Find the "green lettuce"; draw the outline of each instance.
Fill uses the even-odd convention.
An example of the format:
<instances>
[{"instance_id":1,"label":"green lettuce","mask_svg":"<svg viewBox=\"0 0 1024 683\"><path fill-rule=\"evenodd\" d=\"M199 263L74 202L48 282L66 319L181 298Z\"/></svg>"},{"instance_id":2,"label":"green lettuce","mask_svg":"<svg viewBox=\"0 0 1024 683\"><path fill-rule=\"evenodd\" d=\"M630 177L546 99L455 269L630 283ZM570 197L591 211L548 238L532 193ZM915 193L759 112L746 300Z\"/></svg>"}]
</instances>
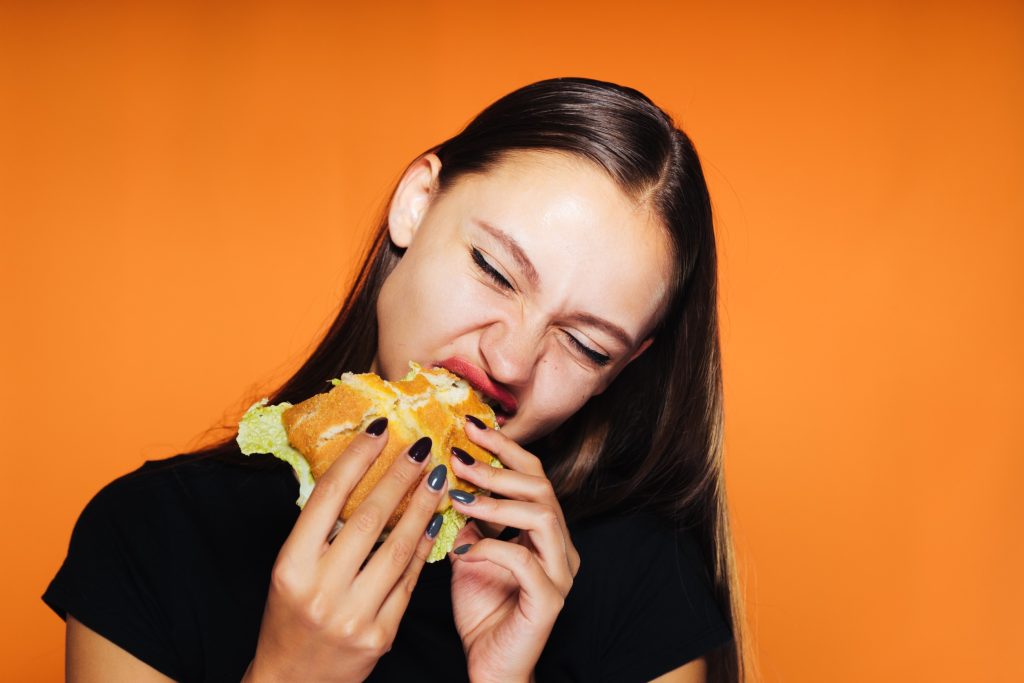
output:
<instances>
[{"instance_id":1,"label":"green lettuce","mask_svg":"<svg viewBox=\"0 0 1024 683\"><path fill-rule=\"evenodd\" d=\"M442 513L443 519L441 528L426 561L430 564L446 557L447 553L451 551L457 535L467 522L466 516L461 513L450 507Z\"/></svg>"},{"instance_id":2,"label":"green lettuce","mask_svg":"<svg viewBox=\"0 0 1024 683\"><path fill-rule=\"evenodd\" d=\"M293 404L285 402L269 406L265 398L254 404L245 412L239 424L237 442L243 454L271 454L291 465L299 482L300 490L296 504L303 509L315 485L308 463L299 451L289 444L282 418L283 412ZM443 522L427 560L430 564L444 558L451 549L458 533L466 523L467 517L450 507L442 513ZM502 467L494 458L492 466Z\"/></svg>"},{"instance_id":3,"label":"green lettuce","mask_svg":"<svg viewBox=\"0 0 1024 683\"><path fill-rule=\"evenodd\" d=\"M295 503L302 509L310 495L315 484L309 465L301 453L289 444L286 431L282 419L283 412L293 404L287 402L266 406L268 399L264 398L250 407L240 421L238 435L236 440L243 454L250 455L256 453L271 454L291 465L299 482L299 496Z\"/></svg>"}]
</instances>

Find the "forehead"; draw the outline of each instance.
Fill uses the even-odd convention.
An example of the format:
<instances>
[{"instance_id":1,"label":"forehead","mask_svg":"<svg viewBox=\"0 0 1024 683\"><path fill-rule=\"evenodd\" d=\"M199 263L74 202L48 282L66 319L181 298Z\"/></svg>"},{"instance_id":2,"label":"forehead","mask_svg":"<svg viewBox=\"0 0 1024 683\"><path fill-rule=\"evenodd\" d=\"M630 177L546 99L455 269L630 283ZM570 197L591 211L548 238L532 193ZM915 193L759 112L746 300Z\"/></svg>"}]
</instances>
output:
<instances>
[{"instance_id":1,"label":"forehead","mask_svg":"<svg viewBox=\"0 0 1024 683\"><path fill-rule=\"evenodd\" d=\"M552 307L578 307L584 312L611 318L637 335L646 332L667 294L669 277L673 266L671 244L662 221L645 205L640 205L625 194L602 168L581 157L545 151L512 152L485 173L460 177L448 196L463 231L487 240L486 233L477 222L483 221L508 234L518 243L538 271L541 292Z\"/></svg>"}]
</instances>

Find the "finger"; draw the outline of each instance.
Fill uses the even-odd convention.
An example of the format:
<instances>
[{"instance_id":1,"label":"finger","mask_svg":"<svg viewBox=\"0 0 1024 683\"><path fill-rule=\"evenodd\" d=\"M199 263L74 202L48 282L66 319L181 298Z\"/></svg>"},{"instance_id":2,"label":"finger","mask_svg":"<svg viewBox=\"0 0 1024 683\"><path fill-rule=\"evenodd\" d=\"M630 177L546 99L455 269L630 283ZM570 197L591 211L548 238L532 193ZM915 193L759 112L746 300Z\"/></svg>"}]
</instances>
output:
<instances>
[{"instance_id":1,"label":"finger","mask_svg":"<svg viewBox=\"0 0 1024 683\"><path fill-rule=\"evenodd\" d=\"M450 460L453 472L458 478L475 485L480 488L505 497L536 502L549 503L557 501L550 481L544 476L533 475L510 469L494 467L476 460L469 454L464 451L453 452L454 457Z\"/></svg>"},{"instance_id":2,"label":"finger","mask_svg":"<svg viewBox=\"0 0 1024 683\"><path fill-rule=\"evenodd\" d=\"M282 548L282 553L295 553L310 563L321 556L326 547L326 540L333 529L342 508L355 486L375 459L380 455L388 440L388 433L386 429L378 435L365 432L358 435L319 479ZM381 426L379 420L375 420L368 429L379 430Z\"/></svg>"},{"instance_id":3,"label":"finger","mask_svg":"<svg viewBox=\"0 0 1024 683\"><path fill-rule=\"evenodd\" d=\"M476 562L489 561L509 571L520 586L520 608L526 617L535 622L553 622L564 603L565 593L559 590L550 579L533 553L523 546L513 543L491 539L484 539L468 547L459 545L453 552L453 560L464 562Z\"/></svg>"},{"instance_id":4,"label":"finger","mask_svg":"<svg viewBox=\"0 0 1024 683\"><path fill-rule=\"evenodd\" d=\"M571 563L568 552L569 543L555 510L549 506L537 503L512 500L497 500L484 496L474 496L454 489L450 495L453 507L458 511L475 519L512 526L526 532L537 551L545 571L552 581L567 591L572 581ZM463 503L460 499L472 501Z\"/></svg>"},{"instance_id":5,"label":"finger","mask_svg":"<svg viewBox=\"0 0 1024 683\"><path fill-rule=\"evenodd\" d=\"M411 564L424 562L428 554L419 555L417 551L447 487L447 467L441 463L422 479L401 519L356 578L355 582L356 594L365 597L368 605L379 607Z\"/></svg>"},{"instance_id":6,"label":"finger","mask_svg":"<svg viewBox=\"0 0 1024 683\"><path fill-rule=\"evenodd\" d=\"M494 454L506 468L537 476L544 476L543 466L539 458L524 449L512 439L498 430L482 429L473 424L473 420L466 420L464 430L471 441Z\"/></svg>"},{"instance_id":7,"label":"finger","mask_svg":"<svg viewBox=\"0 0 1024 683\"><path fill-rule=\"evenodd\" d=\"M379 538L387 522L406 494L420 479L432 445L429 437L422 437L397 457L371 491L350 516L324 556L330 571L334 576L354 577Z\"/></svg>"},{"instance_id":8,"label":"finger","mask_svg":"<svg viewBox=\"0 0 1024 683\"><path fill-rule=\"evenodd\" d=\"M453 548L463 545L476 543L486 537L479 527L479 522L476 520L472 520L465 525L457 534L453 543Z\"/></svg>"},{"instance_id":9,"label":"finger","mask_svg":"<svg viewBox=\"0 0 1024 683\"><path fill-rule=\"evenodd\" d=\"M508 469L529 475L542 477L550 484L539 458L524 449L513 440L499 431L488 429L485 424L482 428L468 418L464 428L471 441L495 454ZM572 575L575 576L580 566L580 556L569 540L568 545L568 554ZM554 505L557 510L563 531L567 540L572 538L561 506L557 501ZM455 475L459 476L465 470L458 470Z\"/></svg>"},{"instance_id":10,"label":"finger","mask_svg":"<svg viewBox=\"0 0 1024 683\"><path fill-rule=\"evenodd\" d=\"M566 539L570 539L570 532L562 509L549 479L542 474L538 476L511 469L496 468L475 460L466 452L454 453L451 461L453 472L458 478L486 490L509 498L536 502L548 505L555 509L562 531ZM574 554L574 550L569 553L571 559Z\"/></svg>"},{"instance_id":11,"label":"finger","mask_svg":"<svg viewBox=\"0 0 1024 683\"><path fill-rule=\"evenodd\" d=\"M436 540L436 536L428 536L426 532L422 532L418 539L414 559L408 565L383 602L377 614L377 622L389 633L396 633L400 622L404 615L412 594L425 562L431 551Z\"/></svg>"}]
</instances>

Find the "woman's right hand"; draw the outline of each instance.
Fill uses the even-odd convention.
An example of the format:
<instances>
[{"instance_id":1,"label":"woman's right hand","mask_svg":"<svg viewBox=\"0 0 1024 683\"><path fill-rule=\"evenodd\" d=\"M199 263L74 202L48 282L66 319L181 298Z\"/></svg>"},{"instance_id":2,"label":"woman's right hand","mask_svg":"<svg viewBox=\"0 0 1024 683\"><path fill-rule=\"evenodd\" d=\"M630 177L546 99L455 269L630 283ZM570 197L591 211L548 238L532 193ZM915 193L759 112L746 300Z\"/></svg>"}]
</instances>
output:
<instances>
[{"instance_id":1,"label":"woman's right hand","mask_svg":"<svg viewBox=\"0 0 1024 683\"><path fill-rule=\"evenodd\" d=\"M343 505L371 463L380 454L388 438L386 429L382 435L360 434L319 480L276 560L255 654L243 681L363 681L390 648L420 572L434 541L426 532L432 520L448 479L441 464L425 478L422 473L430 448L429 439L421 439L397 459L332 541L328 540ZM399 523L367 562L384 525L414 482L417 489Z\"/></svg>"}]
</instances>

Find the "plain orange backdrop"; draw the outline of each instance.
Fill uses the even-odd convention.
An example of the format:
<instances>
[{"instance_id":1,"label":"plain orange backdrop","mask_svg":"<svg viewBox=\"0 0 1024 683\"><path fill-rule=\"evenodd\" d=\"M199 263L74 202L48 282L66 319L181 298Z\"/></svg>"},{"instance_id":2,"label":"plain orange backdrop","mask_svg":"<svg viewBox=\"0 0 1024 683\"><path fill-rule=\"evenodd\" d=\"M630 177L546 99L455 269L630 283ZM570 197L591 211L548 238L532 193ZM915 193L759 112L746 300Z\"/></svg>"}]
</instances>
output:
<instances>
[{"instance_id":1,"label":"plain orange backdrop","mask_svg":"<svg viewBox=\"0 0 1024 683\"><path fill-rule=\"evenodd\" d=\"M717 213L726 401L727 481L753 642L763 681L1022 681L1024 436L1024 3L975 2L745 3L217 2L6 2L0 5L0 298L2 302L2 427L0 680L51 681L62 676L63 624L38 598L62 560L77 513L102 485L144 462L193 448L295 368L337 308L374 217L406 162L456 131L487 103L518 86L549 76L582 75L637 86L677 118L701 152Z\"/></svg>"}]
</instances>

